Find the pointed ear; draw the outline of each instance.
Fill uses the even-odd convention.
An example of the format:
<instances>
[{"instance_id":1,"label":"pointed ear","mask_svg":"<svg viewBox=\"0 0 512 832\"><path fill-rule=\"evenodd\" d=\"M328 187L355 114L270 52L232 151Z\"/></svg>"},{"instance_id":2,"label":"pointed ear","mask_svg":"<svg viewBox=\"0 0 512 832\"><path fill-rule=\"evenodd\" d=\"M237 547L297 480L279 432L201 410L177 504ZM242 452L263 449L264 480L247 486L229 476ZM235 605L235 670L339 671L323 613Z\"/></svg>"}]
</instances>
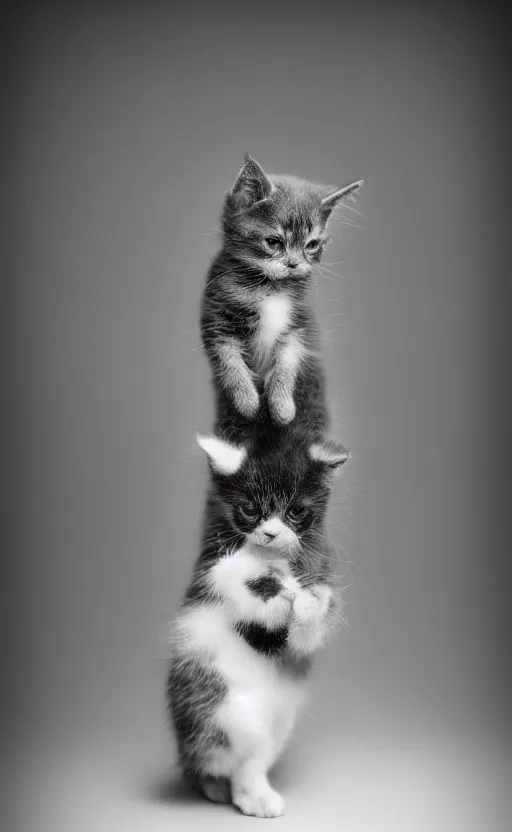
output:
<instances>
[{"instance_id":1,"label":"pointed ear","mask_svg":"<svg viewBox=\"0 0 512 832\"><path fill-rule=\"evenodd\" d=\"M323 198L321 202L321 212L325 220L330 216L332 211L340 202L354 199L357 192L363 184L363 180L359 180L346 185Z\"/></svg>"},{"instance_id":2,"label":"pointed ear","mask_svg":"<svg viewBox=\"0 0 512 832\"><path fill-rule=\"evenodd\" d=\"M231 189L232 194L241 198L249 205L262 200L270 196L274 189L274 186L259 164L246 153L244 163Z\"/></svg>"},{"instance_id":3,"label":"pointed ear","mask_svg":"<svg viewBox=\"0 0 512 832\"><path fill-rule=\"evenodd\" d=\"M196 437L198 444L207 455L213 470L222 475L230 476L234 474L239 470L246 455L245 448L235 446L215 436L202 436L197 433Z\"/></svg>"},{"instance_id":4,"label":"pointed ear","mask_svg":"<svg viewBox=\"0 0 512 832\"><path fill-rule=\"evenodd\" d=\"M349 451L342 445L331 440L325 440L312 444L309 449L309 455L311 459L324 465L333 470L337 469L349 459L350 455Z\"/></svg>"}]
</instances>

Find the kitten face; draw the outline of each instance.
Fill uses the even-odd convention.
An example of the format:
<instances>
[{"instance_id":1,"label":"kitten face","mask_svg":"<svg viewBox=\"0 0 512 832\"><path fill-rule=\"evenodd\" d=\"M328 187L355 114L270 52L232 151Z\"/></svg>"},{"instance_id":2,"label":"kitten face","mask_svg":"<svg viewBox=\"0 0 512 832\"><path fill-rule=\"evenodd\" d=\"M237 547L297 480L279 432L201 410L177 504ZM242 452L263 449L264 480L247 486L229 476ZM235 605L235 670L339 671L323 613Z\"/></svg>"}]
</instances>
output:
<instances>
[{"instance_id":1,"label":"kitten face","mask_svg":"<svg viewBox=\"0 0 512 832\"><path fill-rule=\"evenodd\" d=\"M225 202L223 220L226 247L249 267L262 272L269 279L275 281L285 278L307 279L311 275L312 266L320 261L327 239L326 226L333 209L340 201L348 199L356 192L362 183L356 182L337 190L288 176L267 175L255 160L247 158Z\"/></svg>"},{"instance_id":2,"label":"kitten face","mask_svg":"<svg viewBox=\"0 0 512 832\"><path fill-rule=\"evenodd\" d=\"M246 543L271 556L291 554L299 547L302 537L312 527L320 525L325 514L333 471L347 460L349 454L343 447L332 442L306 443L301 440L292 440L277 447L267 447L263 450L238 448L217 437L198 437L198 443L208 455L217 490L224 512L235 534L242 535Z\"/></svg>"}]
</instances>

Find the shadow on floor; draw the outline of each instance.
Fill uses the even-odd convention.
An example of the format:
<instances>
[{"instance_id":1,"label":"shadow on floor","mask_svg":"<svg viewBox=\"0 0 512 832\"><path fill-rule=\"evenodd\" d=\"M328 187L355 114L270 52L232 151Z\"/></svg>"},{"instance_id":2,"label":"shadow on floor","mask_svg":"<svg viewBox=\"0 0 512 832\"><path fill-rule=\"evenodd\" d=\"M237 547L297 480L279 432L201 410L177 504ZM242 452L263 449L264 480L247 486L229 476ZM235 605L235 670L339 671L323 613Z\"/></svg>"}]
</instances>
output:
<instances>
[{"instance_id":1,"label":"shadow on floor","mask_svg":"<svg viewBox=\"0 0 512 832\"><path fill-rule=\"evenodd\" d=\"M142 795L143 799L155 804L181 806L211 807L215 805L217 809L221 809L221 804L213 804L197 791L192 785L182 774L179 768L175 766L167 773L148 782L142 789ZM285 793L289 792L300 777L300 766L295 752L296 748L292 744L292 748L287 750L283 758L276 763L269 775L271 785L278 790ZM226 803L226 808L233 809L230 805Z\"/></svg>"},{"instance_id":2,"label":"shadow on floor","mask_svg":"<svg viewBox=\"0 0 512 832\"><path fill-rule=\"evenodd\" d=\"M197 792L181 774L177 769L146 786L145 793L146 798L155 803L166 804L194 805L203 804L207 805L207 801Z\"/></svg>"}]
</instances>

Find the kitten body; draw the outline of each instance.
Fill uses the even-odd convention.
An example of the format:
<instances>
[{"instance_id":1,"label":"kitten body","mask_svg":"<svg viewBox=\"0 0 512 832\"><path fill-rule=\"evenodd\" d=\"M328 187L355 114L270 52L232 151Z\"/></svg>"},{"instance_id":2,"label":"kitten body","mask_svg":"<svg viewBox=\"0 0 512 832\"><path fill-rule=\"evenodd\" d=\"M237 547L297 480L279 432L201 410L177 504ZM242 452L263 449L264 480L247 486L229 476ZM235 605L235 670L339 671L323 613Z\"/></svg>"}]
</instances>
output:
<instances>
[{"instance_id":1,"label":"kitten body","mask_svg":"<svg viewBox=\"0 0 512 832\"><path fill-rule=\"evenodd\" d=\"M313 655L325 642L336 618L340 602L324 525L333 472L348 459L344 448L324 438L329 424L317 326L308 299L311 270L320 260L326 240L326 225L334 207L357 191L359 181L336 191L291 177L269 176L248 156L223 206L224 244L208 272L202 303L201 338L211 364L216 401L215 436L197 438L209 458L210 475L201 549L174 628L174 653L168 680L168 701L183 771L207 797L216 802L232 802L245 814L270 818L284 813L284 800L270 785L267 774L285 747L305 695Z\"/></svg>"},{"instance_id":2,"label":"kitten body","mask_svg":"<svg viewBox=\"0 0 512 832\"><path fill-rule=\"evenodd\" d=\"M284 812L284 800L268 783L267 774L280 755L291 733L299 710L306 696L306 681L313 652L321 646L328 632L332 589L328 583L317 583L309 588L302 588L299 581L277 563L271 571L251 550L241 549L218 560L209 571L210 599L202 603L185 604L178 618L176 630L176 647L169 682L170 706L177 732L181 762L184 770L209 798L225 802L231 800L245 814L271 818Z\"/></svg>"},{"instance_id":3,"label":"kitten body","mask_svg":"<svg viewBox=\"0 0 512 832\"><path fill-rule=\"evenodd\" d=\"M259 281L221 252L210 269L203 298L202 325L202 338L213 368L213 385L215 393L216 433L232 441L242 441L250 434L252 423L286 425L293 421L296 430L317 438L325 434L329 425L325 395L325 381L316 322L307 300L307 287L304 282L282 280L276 283Z\"/></svg>"},{"instance_id":4,"label":"kitten body","mask_svg":"<svg viewBox=\"0 0 512 832\"><path fill-rule=\"evenodd\" d=\"M346 451L333 443L305 443L290 434L280 448L233 446L216 437L202 437L198 440L209 457L211 473L202 547L174 629L175 650L168 683L168 698L183 770L205 795L216 802L233 802L243 813L269 818L284 812L283 798L269 785L267 774L286 744L304 698L313 653L324 644L338 609L339 597L325 552L323 522L333 470L346 461Z\"/></svg>"},{"instance_id":5,"label":"kitten body","mask_svg":"<svg viewBox=\"0 0 512 832\"><path fill-rule=\"evenodd\" d=\"M248 157L225 201L223 215L224 245L210 267L202 300L201 325L202 340L213 370L213 381L216 398L216 432L233 441L244 440L253 422L287 425L293 422L295 429L313 439L325 435L328 425L324 377L317 326L308 298L311 270L320 260L327 239L326 224L335 205L352 197L362 183L356 182L337 191L291 177L267 176L258 164Z\"/></svg>"}]
</instances>

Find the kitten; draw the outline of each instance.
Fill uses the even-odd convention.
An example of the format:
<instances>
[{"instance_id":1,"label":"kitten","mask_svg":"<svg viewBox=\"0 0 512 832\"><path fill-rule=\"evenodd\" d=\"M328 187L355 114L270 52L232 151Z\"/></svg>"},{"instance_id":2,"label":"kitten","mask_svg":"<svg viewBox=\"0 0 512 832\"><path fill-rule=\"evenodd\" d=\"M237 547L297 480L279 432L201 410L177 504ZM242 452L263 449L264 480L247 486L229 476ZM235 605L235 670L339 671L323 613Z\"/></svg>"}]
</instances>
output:
<instances>
[{"instance_id":1,"label":"kitten","mask_svg":"<svg viewBox=\"0 0 512 832\"><path fill-rule=\"evenodd\" d=\"M324 390L324 373L319 357L319 346L315 321L307 299L312 268L319 263L327 240L327 224L334 208L344 200L352 199L363 182L357 181L337 190L288 176L267 175L255 160L246 155L245 162L224 202L222 221L224 244L210 267L203 296L201 322L202 340L213 370L217 417L216 432L233 441L243 441L250 423L256 419L264 423L270 419L278 425L287 425L295 420L295 427L310 436L320 437L325 434L328 424Z\"/></svg>"},{"instance_id":2,"label":"kitten","mask_svg":"<svg viewBox=\"0 0 512 832\"><path fill-rule=\"evenodd\" d=\"M334 471L349 457L345 449L329 441L308 443L289 432L277 449L267 442L246 447L233 445L216 436L197 438L209 459L211 478L202 549L176 623L174 655L168 681L168 702L177 737L180 760L185 774L204 795L215 802L231 802L245 814L261 817L275 817L284 813L284 800L269 784L267 774L285 746L306 693L306 681L313 653L323 645L336 616L339 600L327 558L323 558L323 522Z\"/></svg>"}]
</instances>

